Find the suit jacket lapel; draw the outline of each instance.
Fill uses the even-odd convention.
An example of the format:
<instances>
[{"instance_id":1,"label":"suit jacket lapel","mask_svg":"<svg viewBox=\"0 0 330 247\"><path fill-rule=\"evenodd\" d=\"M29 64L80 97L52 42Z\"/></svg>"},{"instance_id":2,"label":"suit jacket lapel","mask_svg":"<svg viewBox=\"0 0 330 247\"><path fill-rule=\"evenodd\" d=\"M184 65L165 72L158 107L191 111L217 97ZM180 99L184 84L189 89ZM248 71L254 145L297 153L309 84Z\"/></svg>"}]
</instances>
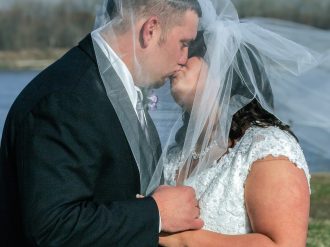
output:
<instances>
[{"instance_id":1,"label":"suit jacket lapel","mask_svg":"<svg viewBox=\"0 0 330 247\"><path fill-rule=\"evenodd\" d=\"M131 149L140 173L140 191L143 195L146 191L158 161L160 144L157 131L148 113L148 122L151 138L151 145L148 143L132 105L128 95L121 81L101 49L94 43L94 51L97 55L99 60L98 65L102 64L102 68L99 67L100 72L102 73L101 78L105 88L108 97L115 110L122 127ZM92 45L92 39L89 35L90 45Z\"/></svg>"}]
</instances>

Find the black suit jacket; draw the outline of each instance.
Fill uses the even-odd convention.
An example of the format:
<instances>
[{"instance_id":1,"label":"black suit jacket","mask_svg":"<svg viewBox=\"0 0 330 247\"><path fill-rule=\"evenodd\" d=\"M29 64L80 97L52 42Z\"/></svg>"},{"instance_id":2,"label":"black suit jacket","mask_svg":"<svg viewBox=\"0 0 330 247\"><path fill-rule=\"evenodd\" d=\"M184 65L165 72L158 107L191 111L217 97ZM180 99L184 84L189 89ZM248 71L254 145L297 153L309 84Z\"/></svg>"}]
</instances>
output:
<instances>
[{"instance_id":1,"label":"black suit jacket","mask_svg":"<svg viewBox=\"0 0 330 247\"><path fill-rule=\"evenodd\" d=\"M6 121L1 144L0 183L0 204L1 246L146 246L157 246L158 240L159 214L155 201L150 197L138 200L134 196L140 192L140 181L137 163L116 112L107 95L97 67L91 36L89 35L76 47L70 50L67 54L36 77L20 94L11 108ZM158 147L155 153L161 152Z\"/></svg>"}]
</instances>

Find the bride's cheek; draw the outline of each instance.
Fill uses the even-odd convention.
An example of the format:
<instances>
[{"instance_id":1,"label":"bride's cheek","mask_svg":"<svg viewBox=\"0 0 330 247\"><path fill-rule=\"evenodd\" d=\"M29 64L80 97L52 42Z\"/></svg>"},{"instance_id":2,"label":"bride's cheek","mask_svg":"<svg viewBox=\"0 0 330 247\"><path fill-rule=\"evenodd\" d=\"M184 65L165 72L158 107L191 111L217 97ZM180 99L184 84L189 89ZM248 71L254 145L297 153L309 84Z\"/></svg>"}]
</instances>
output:
<instances>
[{"instance_id":1,"label":"bride's cheek","mask_svg":"<svg viewBox=\"0 0 330 247\"><path fill-rule=\"evenodd\" d=\"M183 106L184 102L184 94L181 89L177 87L174 87L171 89L171 93L173 98L175 102L181 106Z\"/></svg>"},{"instance_id":2,"label":"bride's cheek","mask_svg":"<svg viewBox=\"0 0 330 247\"><path fill-rule=\"evenodd\" d=\"M172 85L171 89L172 95L174 95L178 98L180 98L184 96L184 94L186 94L189 90L189 85L188 85L182 80L176 80Z\"/></svg>"}]
</instances>

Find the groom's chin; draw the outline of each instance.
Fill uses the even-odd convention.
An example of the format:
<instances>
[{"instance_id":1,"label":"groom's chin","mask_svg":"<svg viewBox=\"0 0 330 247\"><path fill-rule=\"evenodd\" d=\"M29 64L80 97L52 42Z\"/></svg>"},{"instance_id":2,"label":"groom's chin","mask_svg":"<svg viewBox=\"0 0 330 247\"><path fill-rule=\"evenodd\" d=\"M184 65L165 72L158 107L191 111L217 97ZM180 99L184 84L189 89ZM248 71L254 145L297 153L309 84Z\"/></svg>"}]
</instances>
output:
<instances>
[{"instance_id":1,"label":"groom's chin","mask_svg":"<svg viewBox=\"0 0 330 247\"><path fill-rule=\"evenodd\" d=\"M163 86L167 83L171 81L170 80L167 76L166 78L164 78L153 83L153 88L157 89L158 88L162 87Z\"/></svg>"}]
</instances>

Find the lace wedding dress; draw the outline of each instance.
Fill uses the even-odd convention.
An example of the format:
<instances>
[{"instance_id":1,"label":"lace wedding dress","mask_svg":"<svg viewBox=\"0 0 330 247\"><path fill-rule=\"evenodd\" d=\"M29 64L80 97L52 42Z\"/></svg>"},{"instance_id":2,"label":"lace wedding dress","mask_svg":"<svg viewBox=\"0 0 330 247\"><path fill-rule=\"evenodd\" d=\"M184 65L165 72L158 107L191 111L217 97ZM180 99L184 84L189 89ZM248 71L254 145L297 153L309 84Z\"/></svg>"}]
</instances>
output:
<instances>
[{"instance_id":1,"label":"lace wedding dress","mask_svg":"<svg viewBox=\"0 0 330 247\"><path fill-rule=\"evenodd\" d=\"M251 228L245 207L244 196L244 184L254 161L261 159L269 155L276 157L281 156L285 156L298 167L304 170L309 184L310 177L308 167L301 148L292 135L276 127L260 128L262 127L250 127L238 143L223 156L220 160L216 162L209 168L197 175L187 179L185 185L192 186L196 191L201 211L201 218L205 221L204 229L225 234L243 234L251 232ZM180 152L179 148L174 148L169 156L170 157L164 168L164 174L166 183L174 186L178 160Z\"/></svg>"}]
</instances>

